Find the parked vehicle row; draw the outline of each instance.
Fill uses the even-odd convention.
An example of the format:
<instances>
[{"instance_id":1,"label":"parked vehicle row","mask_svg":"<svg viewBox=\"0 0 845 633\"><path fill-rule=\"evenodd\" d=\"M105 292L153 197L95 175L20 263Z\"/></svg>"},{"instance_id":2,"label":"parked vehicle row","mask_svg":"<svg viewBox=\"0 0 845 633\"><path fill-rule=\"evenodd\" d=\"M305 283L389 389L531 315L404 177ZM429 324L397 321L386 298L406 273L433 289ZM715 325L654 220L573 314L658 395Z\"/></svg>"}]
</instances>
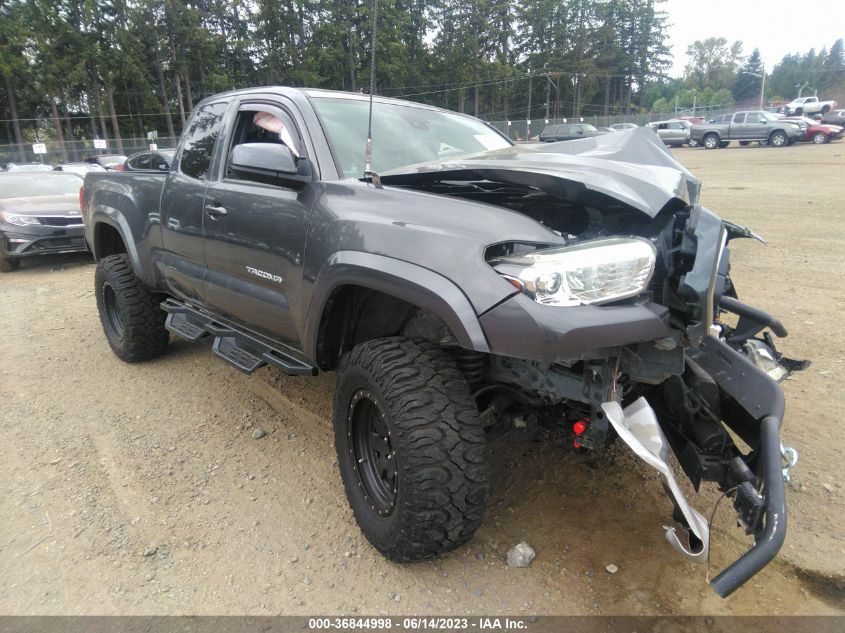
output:
<instances>
[{"instance_id":1,"label":"parked vehicle row","mask_svg":"<svg viewBox=\"0 0 845 633\"><path fill-rule=\"evenodd\" d=\"M41 163L9 163L4 171L15 172L63 171L76 173L83 176L90 171L152 171L165 172L170 170L175 150L170 148L161 150L148 150L135 153L128 156L117 154L112 154L93 156L89 158L84 162L64 163L56 165Z\"/></svg>"},{"instance_id":2,"label":"parked vehicle row","mask_svg":"<svg viewBox=\"0 0 845 633\"><path fill-rule=\"evenodd\" d=\"M725 147L732 141L736 140L741 145L747 145L755 141L763 145L771 145L775 147L783 147L799 141L805 141L820 144L843 138L843 130L842 126L824 124L805 116L784 117L770 112L758 111L743 111L719 116L704 124L693 125L690 131L690 140L700 144L709 149Z\"/></svg>"}]
</instances>

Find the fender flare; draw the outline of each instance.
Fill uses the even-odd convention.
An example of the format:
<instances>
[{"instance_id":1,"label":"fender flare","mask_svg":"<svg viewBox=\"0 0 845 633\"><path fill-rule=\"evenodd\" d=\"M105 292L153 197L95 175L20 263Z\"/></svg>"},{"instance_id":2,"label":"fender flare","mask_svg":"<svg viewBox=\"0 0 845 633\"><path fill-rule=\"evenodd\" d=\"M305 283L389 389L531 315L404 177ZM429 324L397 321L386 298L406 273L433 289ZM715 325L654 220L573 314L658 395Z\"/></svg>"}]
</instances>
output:
<instances>
[{"instance_id":1,"label":"fender flare","mask_svg":"<svg viewBox=\"0 0 845 633\"><path fill-rule=\"evenodd\" d=\"M113 210L109 213L100 207L90 217L91 228L92 227L89 246L96 262L101 258L97 250L97 236L98 226L105 224L115 229L118 233L126 249L133 270L140 279L145 279L144 270L135 242L130 236L132 235L130 227L124 217L119 213Z\"/></svg>"},{"instance_id":2,"label":"fender flare","mask_svg":"<svg viewBox=\"0 0 845 633\"><path fill-rule=\"evenodd\" d=\"M314 291L305 320L304 349L308 358L316 359L319 330L325 308L335 289L345 285L355 285L379 291L405 301L428 311L440 318L448 327L461 347L481 352L490 352L488 342L479 322L478 317L470 302L458 286L445 277L421 266L386 256L357 251L338 251L333 254L319 271L314 282Z\"/></svg>"}]
</instances>

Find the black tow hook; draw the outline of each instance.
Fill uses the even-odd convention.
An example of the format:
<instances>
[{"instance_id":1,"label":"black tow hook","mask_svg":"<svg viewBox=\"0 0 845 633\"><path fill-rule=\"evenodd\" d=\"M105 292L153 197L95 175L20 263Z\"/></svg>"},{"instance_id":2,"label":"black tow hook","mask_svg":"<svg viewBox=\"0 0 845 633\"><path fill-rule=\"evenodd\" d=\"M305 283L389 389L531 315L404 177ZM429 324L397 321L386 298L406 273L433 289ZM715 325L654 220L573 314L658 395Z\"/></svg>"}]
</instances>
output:
<instances>
[{"instance_id":1,"label":"black tow hook","mask_svg":"<svg viewBox=\"0 0 845 633\"><path fill-rule=\"evenodd\" d=\"M786 535L787 519L785 500L785 487L781 464L780 435L781 420L773 414L763 419L760 426L760 463L766 501L764 516L765 524L762 534L756 541L754 546L711 581L712 588L723 598L727 597L759 571L775 557L783 544Z\"/></svg>"}]
</instances>

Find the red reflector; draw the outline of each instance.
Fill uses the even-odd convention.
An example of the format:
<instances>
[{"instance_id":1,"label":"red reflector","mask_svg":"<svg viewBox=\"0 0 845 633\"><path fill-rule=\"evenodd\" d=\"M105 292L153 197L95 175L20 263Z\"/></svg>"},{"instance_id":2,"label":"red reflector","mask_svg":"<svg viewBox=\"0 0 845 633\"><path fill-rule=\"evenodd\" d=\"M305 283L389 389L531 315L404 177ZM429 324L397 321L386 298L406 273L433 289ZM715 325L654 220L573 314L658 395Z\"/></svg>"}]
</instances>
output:
<instances>
[{"instance_id":1,"label":"red reflector","mask_svg":"<svg viewBox=\"0 0 845 633\"><path fill-rule=\"evenodd\" d=\"M576 448L581 448L582 446L576 439L573 443L573 446Z\"/></svg>"},{"instance_id":2,"label":"red reflector","mask_svg":"<svg viewBox=\"0 0 845 633\"><path fill-rule=\"evenodd\" d=\"M581 435L586 431L587 425L584 420L580 420L573 424L573 430L576 435Z\"/></svg>"}]
</instances>

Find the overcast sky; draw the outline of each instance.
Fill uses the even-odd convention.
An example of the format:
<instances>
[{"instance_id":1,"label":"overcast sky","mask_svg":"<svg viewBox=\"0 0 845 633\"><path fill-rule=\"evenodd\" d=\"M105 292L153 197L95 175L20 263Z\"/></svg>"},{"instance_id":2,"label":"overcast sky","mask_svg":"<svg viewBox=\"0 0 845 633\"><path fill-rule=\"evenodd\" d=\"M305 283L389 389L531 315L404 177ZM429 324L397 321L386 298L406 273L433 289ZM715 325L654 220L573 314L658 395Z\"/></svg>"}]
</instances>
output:
<instances>
[{"instance_id":1,"label":"overcast sky","mask_svg":"<svg viewBox=\"0 0 845 633\"><path fill-rule=\"evenodd\" d=\"M749 55L755 47L759 49L768 72L785 54L797 52L804 53L812 48L830 47L837 38L845 37L845 5L835 1L805 0L795 3L777 1L760 2L753 0L667 0L662 7L668 12L669 33L674 63L670 71L670 76L681 76L686 62L686 48L693 41L713 36L726 38L730 42L740 39L743 43L743 55Z\"/></svg>"}]
</instances>

